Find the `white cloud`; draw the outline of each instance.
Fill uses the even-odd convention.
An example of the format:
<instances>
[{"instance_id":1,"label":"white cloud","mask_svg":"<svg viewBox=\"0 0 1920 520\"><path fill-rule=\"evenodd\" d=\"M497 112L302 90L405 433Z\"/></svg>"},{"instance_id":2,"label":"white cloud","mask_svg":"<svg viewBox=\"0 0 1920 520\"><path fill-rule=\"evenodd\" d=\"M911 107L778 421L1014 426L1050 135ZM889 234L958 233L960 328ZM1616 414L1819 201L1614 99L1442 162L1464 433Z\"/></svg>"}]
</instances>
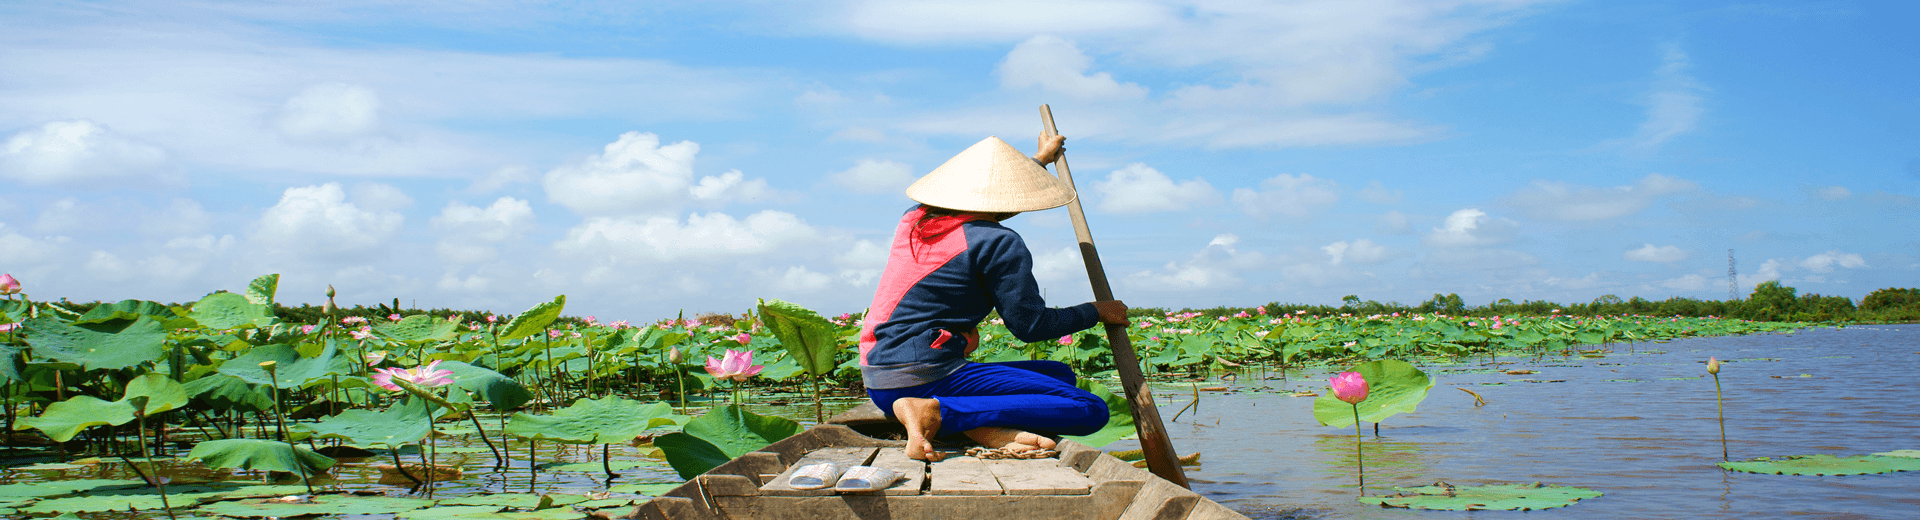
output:
<instances>
[{"instance_id":1,"label":"white cloud","mask_svg":"<svg viewBox=\"0 0 1920 520\"><path fill-rule=\"evenodd\" d=\"M854 192L871 194L888 193L902 193L905 188L916 180L915 172L910 165L895 161L879 159L860 159L851 169L829 174L829 180Z\"/></svg>"},{"instance_id":2,"label":"white cloud","mask_svg":"<svg viewBox=\"0 0 1920 520\"><path fill-rule=\"evenodd\" d=\"M65 237L46 237L38 239L22 235L7 229L4 223L0 223L0 263L4 263L9 272L18 271L17 266L39 264L58 257L63 244L71 240Z\"/></svg>"},{"instance_id":3,"label":"white cloud","mask_svg":"<svg viewBox=\"0 0 1920 520\"><path fill-rule=\"evenodd\" d=\"M1251 216L1264 217L1275 214L1295 217L1306 217L1313 211L1333 204L1338 201L1338 184L1330 180L1316 178L1308 174L1295 175L1281 174L1262 181L1259 190L1244 188L1235 189L1232 194L1232 200Z\"/></svg>"},{"instance_id":4,"label":"white cloud","mask_svg":"<svg viewBox=\"0 0 1920 520\"><path fill-rule=\"evenodd\" d=\"M1429 245L1443 247L1464 247L1493 245L1509 241L1517 231L1518 227L1517 223L1505 218L1492 218L1479 209L1469 208L1456 211L1449 215L1442 226L1435 228L1422 240Z\"/></svg>"},{"instance_id":5,"label":"white cloud","mask_svg":"<svg viewBox=\"0 0 1920 520\"><path fill-rule=\"evenodd\" d=\"M1369 264L1381 262L1388 258L1391 250L1384 246L1363 238L1351 242L1341 241L1330 244L1321 248L1330 258L1329 264L1338 265L1347 260L1358 264Z\"/></svg>"},{"instance_id":6,"label":"white cloud","mask_svg":"<svg viewBox=\"0 0 1920 520\"><path fill-rule=\"evenodd\" d=\"M1664 53L1661 66L1656 71L1656 78L1651 90L1642 102L1647 108L1647 117L1633 136L1620 142L1640 150L1656 149L1669 140L1692 130L1705 112L1702 93L1707 90L1686 72L1690 65L1689 57L1675 48L1669 47Z\"/></svg>"},{"instance_id":7,"label":"white cloud","mask_svg":"<svg viewBox=\"0 0 1920 520\"><path fill-rule=\"evenodd\" d=\"M0 145L0 177L27 185L96 188L175 182L175 174L167 168L168 154L158 147L127 138L98 123L83 119L49 122L39 127L15 133Z\"/></svg>"},{"instance_id":8,"label":"white cloud","mask_svg":"<svg viewBox=\"0 0 1920 520\"><path fill-rule=\"evenodd\" d=\"M1688 274L1680 277L1669 279L1661 282L1661 285L1668 288L1684 291L1700 291L1707 288L1708 282L1707 277L1697 274Z\"/></svg>"},{"instance_id":9,"label":"white cloud","mask_svg":"<svg viewBox=\"0 0 1920 520\"><path fill-rule=\"evenodd\" d=\"M1037 281L1054 283L1076 281L1084 281L1086 277L1085 264L1077 247L1064 247L1056 250L1034 254L1033 273Z\"/></svg>"},{"instance_id":10,"label":"white cloud","mask_svg":"<svg viewBox=\"0 0 1920 520\"><path fill-rule=\"evenodd\" d=\"M1811 256L1799 262L1800 266L1815 272L1824 273L1833 271L1835 266L1853 269L1867 267L1863 257L1857 254L1845 253L1835 250Z\"/></svg>"},{"instance_id":11,"label":"white cloud","mask_svg":"<svg viewBox=\"0 0 1920 520\"><path fill-rule=\"evenodd\" d=\"M1768 259L1761 264L1756 272L1737 275L1740 287L1749 291L1756 285L1763 282L1781 279L1783 264L1780 259Z\"/></svg>"},{"instance_id":12,"label":"white cloud","mask_svg":"<svg viewBox=\"0 0 1920 520\"><path fill-rule=\"evenodd\" d=\"M455 264L476 263L494 260L497 256L495 244L522 236L534 227L534 214L528 201L503 196L484 208L470 206L458 201L451 201L431 223L444 232L435 249L442 259Z\"/></svg>"},{"instance_id":13,"label":"white cloud","mask_svg":"<svg viewBox=\"0 0 1920 520\"><path fill-rule=\"evenodd\" d=\"M1851 198L1852 192L1848 189L1842 186L1830 186L1818 187L1811 190L1813 196L1819 199L1829 201L1839 201Z\"/></svg>"},{"instance_id":14,"label":"white cloud","mask_svg":"<svg viewBox=\"0 0 1920 520\"><path fill-rule=\"evenodd\" d=\"M1370 181L1368 186L1358 192L1358 196L1363 200L1376 204L1396 204L1402 200L1404 193L1398 190L1388 191L1380 181Z\"/></svg>"},{"instance_id":15,"label":"white cloud","mask_svg":"<svg viewBox=\"0 0 1920 520\"><path fill-rule=\"evenodd\" d=\"M739 171L730 171L720 176L705 176L695 183L692 165L699 148L697 143L685 141L662 146L657 135L650 133L628 132L604 147L603 154L591 156L581 162L553 169L544 176L543 183L550 199L582 215L593 217L631 215L653 216L675 214L689 201L718 202L766 197L772 193L763 179L746 180Z\"/></svg>"},{"instance_id":16,"label":"white cloud","mask_svg":"<svg viewBox=\"0 0 1920 520\"><path fill-rule=\"evenodd\" d=\"M1594 272L1584 277L1578 278L1571 278L1549 277L1542 280L1543 284L1554 288L1572 290L1587 289L1603 285L1605 282L1600 272Z\"/></svg>"},{"instance_id":17,"label":"white cloud","mask_svg":"<svg viewBox=\"0 0 1920 520\"><path fill-rule=\"evenodd\" d=\"M1162 22L1171 14L1168 7L1145 1L1066 0L1055 2L1035 3L1012 0L929 0L923 1L855 0L847 11L826 13L836 18L827 23L846 26L864 37L900 42L987 41L1026 38L1036 33L1129 30L1142 29Z\"/></svg>"},{"instance_id":18,"label":"white cloud","mask_svg":"<svg viewBox=\"0 0 1920 520\"><path fill-rule=\"evenodd\" d=\"M278 203L264 211L256 224L252 239L297 256L365 251L380 246L401 227L404 217L396 212L364 210L348 200L344 191L338 183L327 183L322 185L288 188Z\"/></svg>"},{"instance_id":19,"label":"white cloud","mask_svg":"<svg viewBox=\"0 0 1920 520\"><path fill-rule=\"evenodd\" d=\"M150 217L140 219L138 227L142 233L155 237L175 237L205 233L209 227L213 225L214 219L199 202L186 198L174 198L167 207L162 209Z\"/></svg>"},{"instance_id":20,"label":"white cloud","mask_svg":"<svg viewBox=\"0 0 1920 520\"><path fill-rule=\"evenodd\" d=\"M527 183L533 182L539 178L538 173L533 169L518 165L508 165L496 168L474 180L466 191L475 194L484 194L494 192L512 184Z\"/></svg>"},{"instance_id":21,"label":"white cloud","mask_svg":"<svg viewBox=\"0 0 1920 520\"><path fill-rule=\"evenodd\" d=\"M375 129L379 123L380 99L371 89L361 86L335 82L309 86L285 103L275 121L277 128L291 138L316 140L343 140L363 135Z\"/></svg>"},{"instance_id":22,"label":"white cloud","mask_svg":"<svg viewBox=\"0 0 1920 520\"><path fill-rule=\"evenodd\" d=\"M772 287L777 290L795 292L811 292L818 291L827 287L834 281L834 277L814 271L802 266L791 266L779 274L767 273L762 274L770 279Z\"/></svg>"},{"instance_id":23,"label":"white cloud","mask_svg":"<svg viewBox=\"0 0 1920 520\"><path fill-rule=\"evenodd\" d=\"M396 211L404 209L412 205L413 199L398 188L390 185L378 183L362 183L354 187L351 194L357 205L368 211Z\"/></svg>"},{"instance_id":24,"label":"white cloud","mask_svg":"<svg viewBox=\"0 0 1920 520\"><path fill-rule=\"evenodd\" d=\"M1107 72L1087 74L1093 62L1071 42L1052 35L1040 35L1029 39L1014 47L1000 64L997 71L1002 88L1019 89L1034 87L1078 98L1097 99L1132 99L1145 97L1148 90L1134 83L1119 83Z\"/></svg>"},{"instance_id":25,"label":"white cloud","mask_svg":"<svg viewBox=\"0 0 1920 520\"><path fill-rule=\"evenodd\" d=\"M773 253L783 247L810 243L817 240L821 233L789 213L766 210L738 219L724 213L689 214L684 222L672 217L633 218L629 217L593 217L574 227L554 247L564 253L603 255L646 263L689 261L708 261Z\"/></svg>"},{"instance_id":26,"label":"white cloud","mask_svg":"<svg viewBox=\"0 0 1920 520\"><path fill-rule=\"evenodd\" d=\"M1382 231L1395 234L1406 234L1411 230L1410 221L1407 215L1397 211L1389 211L1377 219L1377 227Z\"/></svg>"},{"instance_id":27,"label":"white cloud","mask_svg":"<svg viewBox=\"0 0 1920 520\"><path fill-rule=\"evenodd\" d=\"M1127 276L1135 290L1156 291L1185 291L1227 288L1241 286L1244 282L1238 272L1256 269L1268 263L1268 256L1256 251L1241 252L1234 247L1241 240L1234 234L1222 234L1213 238L1205 248L1183 261L1170 261L1159 270L1139 271Z\"/></svg>"},{"instance_id":28,"label":"white cloud","mask_svg":"<svg viewBox=\"0 0 1920 520\"><path fill-rule=\"evenodd\" d=\"M1580 221L1602 220L1633 215L1645 209L1663 197L1697 190L1699 186L1689 181L1653 173L1630 185L1600 188L1557 181L1538 180L1507 197L1507 202L1533 218L1549 220Z\"/></svg>"},{"instance_id":29,"label":"white cloud","mask_svg":"<svg viewBox=\"0 0 1920 520\"><path fill-rule=\"evenodd\" d=\"M1187 210L1194 206L1214 203L1220 200L1220 195L1209 183L1197 177L1183 182L1176 183L1162 173L1141 163L1135 163L1109 173L1105 180L1094 182L1093 190L1103 196L1097 207L1103 211L1113 213L1143 213Z\"/></svg>"},{"instance_id":30,"label":"white cloud","mask_svg":"<svg viewBox=\"0 0 1920 520\"><path fill-rule=\"evenodd\" d=\"M1623 256L1626 260L1659 263L1671 263L1686 259L1690 254L1676 246L1656 246L1647 242L1643 247L1626 251Z\"/></svg>"}]
</instances>

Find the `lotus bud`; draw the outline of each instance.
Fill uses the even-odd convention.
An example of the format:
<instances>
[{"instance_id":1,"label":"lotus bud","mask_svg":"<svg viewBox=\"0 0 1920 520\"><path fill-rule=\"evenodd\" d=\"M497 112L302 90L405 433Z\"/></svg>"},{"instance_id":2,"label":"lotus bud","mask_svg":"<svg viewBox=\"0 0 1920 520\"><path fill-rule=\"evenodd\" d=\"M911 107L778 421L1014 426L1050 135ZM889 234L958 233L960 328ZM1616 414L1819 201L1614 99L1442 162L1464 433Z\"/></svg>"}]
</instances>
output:
<instances>
[{"instance_id":1,"label":"lotus bud","mask_svg":"<svg viewBox=\"0 0 1920 520\"><path fill-rule=\"evenodd\" d=\"M330 299L336 297L336 291L334 287L330 283L326 292L326 296Z\"/></svg>"},{"instance_id":2,"label":"lotus bud","mask_svg":"<svg viewBox=\"0 0 1920 520\"><path fill-rule=\"evenodd\" d=\"M676 347L669 348L668 359L670 363L680 363L683 358L683 353Z\"/></svg>"},{"instance_id":3,"label":"lotus bud","mask_svg":"<svg viewBox=\"0 0 1920 520\"><path fill-rule=\"evenodd\" d=\"M259 363L260 367L270 372L276 371L277 366L277 362L273 361L267 361Z\"/></svg>"},{"instance_id":4,"label":"lotus bud","mask_svg":"<svg viewBox=\"0 0 1920 520\"><path fill-rule=\"evenodd\" d=\"M1359 372L1342 372L1330 379L1330 385L1337 399L1350 404L1356 404L1362 401L1367 397L1369 390L1369 384Z\"/></svg>"},{"instance_id":5,"label":"lotus bud","mask_svg":"<svg viewBox=\"0 0 1920 520\"><path fill-rule=\"evenodd\" d=\"M9 274L0 274L0 295L11 295L20 293L22 289L20 282Z\"/></svg>"},{"instance_id":6,"label":"lotus bud","mask_svg":"<svg viewBox=\"0 0 1920 520\"><path fill-rule=\"evenodd\" d=\"M1720 370L1720 362L1714 357L1711 356L1707 364L1707 371L1713 375L1717 375Z\"/></svg>"}]
</instances>

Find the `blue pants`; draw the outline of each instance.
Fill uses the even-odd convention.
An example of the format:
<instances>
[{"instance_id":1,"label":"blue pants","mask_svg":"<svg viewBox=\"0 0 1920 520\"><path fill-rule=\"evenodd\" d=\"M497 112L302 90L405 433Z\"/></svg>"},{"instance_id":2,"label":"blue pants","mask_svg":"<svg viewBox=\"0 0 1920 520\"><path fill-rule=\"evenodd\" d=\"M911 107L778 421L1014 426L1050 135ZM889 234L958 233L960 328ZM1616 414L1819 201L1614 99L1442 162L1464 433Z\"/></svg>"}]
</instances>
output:
<instances>
[{"instance_id":1,"label":"blue pants","mask_svg":"<svg viewBox=\"0 0 1920 520\"><path fill-rule=\"evenodd\" d=\"M1100 430L1109 420L1109 409L1104 399L1075 386L1076 376L1066 363L1047 360L1028 360L997 363L969 363L959 370L936 382L911 387L888 389L867 389L877 407L891 417L893 401L903 398L936 398L941 404L941 429L938 436L945 436L982 427L1008 427L1041 434L1066 435L1087 435Z\"/></svg>"}]
</instances>

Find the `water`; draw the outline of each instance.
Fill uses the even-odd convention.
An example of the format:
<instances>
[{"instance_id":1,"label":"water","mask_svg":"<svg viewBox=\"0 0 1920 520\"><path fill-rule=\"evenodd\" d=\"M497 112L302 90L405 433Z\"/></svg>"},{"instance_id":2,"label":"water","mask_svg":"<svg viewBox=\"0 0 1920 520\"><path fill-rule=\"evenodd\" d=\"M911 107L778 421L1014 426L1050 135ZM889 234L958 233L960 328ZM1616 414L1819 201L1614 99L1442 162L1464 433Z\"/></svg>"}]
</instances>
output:
<instances>
[{"instance_id":1,"label":"water","mask_svg":"<svg viewBox=\"0 0 1920 520\"><path fill-rule=\"evenodd\" d=\"M1920 447L1920 325L1812 329L1795 334L1686 339L1660 344L1615 345L1605 358L1501 359L1501 370L1539 370L1531 375L1505 375L1480 362L1423 368L1438 382L1417 412L1387 419L1377 438L1365 431L1367 493L1374 495L1442 480L1459 485L1535 482L1592 489L1606 494L1563 508L1525 514L1572 518L1716 518L1798 516L1822 518L1913 518L1920 515L1920 472L1823 478L1722 472L1711 379L1702 365L1709 355L1722 358L1729 448L1734 459L1805 454L1851 455ZM1254 374L1242 374L1229 393L1205 392L1198 407L1166 427L1180 453L1202 452L1203 467L1188 469L1195 490L1254 518L1449 518L1523 514L1499 512L1464 513L1387 509L1356 503L1353 429L1318 426L1311 416L1312 397L1289 397L1289 390L1326 392L1327 371L1291 371L1287 380L1252 381ZM610 482L598 469L601 448L541 443L531 459L525 441L510 446L511 467L496 471L486 446L470 434L439 439L439 462L464 467L465 477L435 485L436 498L499 493L596 493L623 484L680 481L671 469L628 446L613 446L614 461L638 464ZM103 461L64 469L0 468L0 483L82 478L135 478L118 464ZM372 465L392 463L387 456L345 463L317 484L405 495L406 486L379 484ZM1156 385L1164 417L1170 419L1193 398L1190 385ZM811 423L812 403L798 400L789 406L753 406L756 413L773 413ZM160 510L135 513L91 513L88 518L166 518ZM533 470L529 466L592 462L585 471ZM1473 389L1488 400L1483 408L1454 387ZM827 415L854 405L858 399L830 401ZM176 478L217 476L202 470L175 472ZM440 429L458 433L472 424L442 423ZM482 418L497 443L498 420Z\"/></svg>"},{"instance_id":2,"label":"water","mask_svg":"<svg viewBox=\"0 0 1920 520\"><path fill-rule=\"evenodd\" d=\"M1749 474L1723 471L1712 380L1702 363L1711 355L1723 360L1721 379L1726 398L1728 448L1734 460L1766 456L1818 454L1847 455L1920 448L1920 325L1809 329L1796 334L1685 339L1663 344L1639 344L1632 356L1622 344L1605 358L1529 360L1500 368L1539 370L1528 376L1490 372L1483 364L1423 367L1438 383L1416 413L1387 418L1377 439L1366 429L1367 493L1390 494L1390 486L1419 486L1442 480L1458 485L1536 482L1593 489L1606 495L1561 508L1530 514L1572 518L1727 518L1798 516L1821 518L1920 518L1920 472L1824 477ZM1348 518L1460 517L1518 513L1458 513L1385 509L1355 502L1354 430L1319 426L1312 417L1311 397L1288 397L1281 389L1325 391L1326 372L1294 373L1287 383L1267 381L1276 392L1204 393L1198 410L1167 426L1179 453L1201 451L1204 466L1188 474L1196 491L1253 517ZM1190 388L1160 387L1163 415L1169 418L1192 398ZM1485 407L1453 387L1468 388L1486 397Z\"/></svg>"}]
</instances>

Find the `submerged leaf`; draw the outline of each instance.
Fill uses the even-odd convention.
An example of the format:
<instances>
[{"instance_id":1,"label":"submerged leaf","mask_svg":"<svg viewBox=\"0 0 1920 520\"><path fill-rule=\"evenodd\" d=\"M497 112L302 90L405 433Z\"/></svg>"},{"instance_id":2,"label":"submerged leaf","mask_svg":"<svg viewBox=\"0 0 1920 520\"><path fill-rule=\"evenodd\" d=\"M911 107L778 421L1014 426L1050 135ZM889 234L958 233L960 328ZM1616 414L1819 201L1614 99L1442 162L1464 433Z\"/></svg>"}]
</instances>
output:
<instances>
[{"instance_id":1,"label":"submerged leaf","mask_svg":"<svg viewBox=\"0 0 1920 520\"><path fill-rule=\"evenodd\" d=\"M1784 475L1812 475L1816 476L1877 474L1908 471L1920 471L1920 458L1905 456L1866 455L1847 457L1819 454L1821 455L1791 456L1778 459L1762 458L1744 461L1718 463L1719 466L1731 470L1752 473Z\"/></svg>"},{"instance_id":2,"label":"submerged leaf","mask_svg":"<svg viewBox=\"0 0 1920 520\"><path fill-rule=\"evenodd\" d=\"M1396 360L1381 360L1361 363L1351 369L1366 378L1369 389L1366 399L1357 404L1360 421L1378 422L1399 413L1413 413L1435 383L1423 372L1406 361ZM1323 425L1341 427L1354 424L1354 407L1336 398L1331 392L1314 399L1314 418Z\"/></svg>"},{"instance_id":3,"label":"submerged leaf","mask_svg":"<svg viewBox=\"0 0 1920 520\"><path fill-rule=\"evenodd\" d=\"M1411 488L1395 487L1403 493L1393 496L1372 497L1364 496L1357 498L1359 502L1389 507L1434 510L1468 511L1475 510L1530 510L1563 507L1584 499L1600 497L1602 493L1582 488L1546 486L1537 482L1529 484L1490 484L1479 486L1455 486L1441 481L1432 485Z\"/></svg>"}]
</instances>

